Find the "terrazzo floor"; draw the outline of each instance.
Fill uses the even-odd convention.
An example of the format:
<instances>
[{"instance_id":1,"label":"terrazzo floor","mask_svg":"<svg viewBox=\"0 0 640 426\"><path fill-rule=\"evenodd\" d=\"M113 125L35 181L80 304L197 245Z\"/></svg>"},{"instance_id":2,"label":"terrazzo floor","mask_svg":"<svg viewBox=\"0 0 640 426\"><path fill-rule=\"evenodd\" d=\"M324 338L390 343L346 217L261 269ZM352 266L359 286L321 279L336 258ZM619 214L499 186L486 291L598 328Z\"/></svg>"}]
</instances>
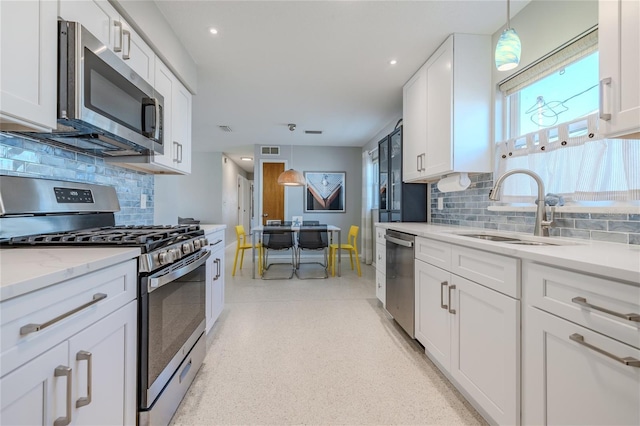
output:
<instances>
[{"instance_id":1,"label":"terrazzo floor","mask_svg":"<svg viewBox=\"0 0 640 426\"><path fill-rule=\"evenodd\" d=\"M208 336L208 351L203 366L172 420L171 425L247 425L334 424L473 425L486 423L427 358L422 347L407 336L385 312L375 295L375 268L362 264L362 278L349 269L349 261L343 262L343 276L312 280L251 280L251 264L245 260L244 269L231 277L234 248L226 250L226 301L224 310Z\"/></svg>"}]
</instances>

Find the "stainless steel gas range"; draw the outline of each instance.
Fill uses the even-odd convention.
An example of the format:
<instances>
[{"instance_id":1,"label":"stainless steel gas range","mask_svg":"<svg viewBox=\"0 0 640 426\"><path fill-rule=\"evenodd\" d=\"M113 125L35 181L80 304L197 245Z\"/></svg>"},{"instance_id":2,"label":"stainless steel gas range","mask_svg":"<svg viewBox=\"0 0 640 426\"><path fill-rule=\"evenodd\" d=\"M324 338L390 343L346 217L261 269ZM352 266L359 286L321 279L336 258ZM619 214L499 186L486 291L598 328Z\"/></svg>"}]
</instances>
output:
<instances>
[{"instance_id":1,"label":"stainless steel gas range","mask_svg":"<svg viewBox=\"0 0 640 426\"><path fill-rule=\"evenodd\" d=\"M106 186L13 176L0 176L0 242L4 248L11 247L74 246L80 248L90 246L139 247L142 253L138 259L138 425L160 425L168 423L193 380L205 356L205 263L211 252L204 249L208 244L203 231L196 225L160 226L116 226L114 212L119 211L119 204L114 188Z\"/></svg>"}]
</instances>

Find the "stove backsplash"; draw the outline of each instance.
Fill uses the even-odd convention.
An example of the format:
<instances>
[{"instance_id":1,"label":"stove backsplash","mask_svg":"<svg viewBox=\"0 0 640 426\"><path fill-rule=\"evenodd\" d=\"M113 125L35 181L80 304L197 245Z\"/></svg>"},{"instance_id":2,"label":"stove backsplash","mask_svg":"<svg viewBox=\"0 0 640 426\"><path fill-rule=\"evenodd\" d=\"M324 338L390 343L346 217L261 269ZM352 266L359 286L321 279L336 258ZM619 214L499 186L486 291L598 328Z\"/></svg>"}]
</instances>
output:
<instances>
[{"instance_id":1,"label":"stove backsplash","mask_svg":"<svg viewBox=\"0 0 640 426\"><path fill-rule=\"evenodd\" d=\"M456 225L510 231L533 233L535 218L535 212L504 212L488 211L487 207L492 203L488 197L489 192L493 185L493 173L470 175L472 186L464 191L443 193L438 190L435 184L431 186L431 217L432 223ZM588 213L561 213L556 215L556 228L550 229L550 235L573 238L588 239L640 245L640 214L610 214ZM443 197L444 210L437 210L437 201L439 197Z\"/></svg>"},{"instance_id":2,"label":"stove backsplash","mask_svg":"<svg viewBox=\"0 0 640 426\"><path fill-rule=\"evenodd\" d=\"M113 186L116 190L121 208L120 212L115 213L116 225L152 225L154 217L153 203L154 185L153 175L141 173L106 163L100 158L13 136L0 133L0 174L49 178L68 181L91 183ZM144 193L147 199L146 209L141 209L141 197Z\"/></svg>"}]
</instances>

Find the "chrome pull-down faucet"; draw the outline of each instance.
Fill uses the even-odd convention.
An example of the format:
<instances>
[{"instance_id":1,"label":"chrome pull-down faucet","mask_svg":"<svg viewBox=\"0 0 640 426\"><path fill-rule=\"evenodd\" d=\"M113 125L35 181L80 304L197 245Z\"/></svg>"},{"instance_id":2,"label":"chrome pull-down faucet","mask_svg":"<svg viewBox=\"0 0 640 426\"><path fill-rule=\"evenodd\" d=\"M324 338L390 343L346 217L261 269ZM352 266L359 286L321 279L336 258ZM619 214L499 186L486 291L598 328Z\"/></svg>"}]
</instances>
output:
<instances>
[{"instance_id":1,"label":"chrome pull-down faucet","mask_svg":"<svg viewBox=\"0 0 640 426\"><path fill-rule=\"evenodd\" d=\"M514 174L525 174L531 176L536 181L538 192L536 203L537 205L535 220L534 231L534 236L549 236L549 228L553 221L548 221L547 219L545 205L545 190L543 181L538 174L526 169L514 169L509 171L508 171L496 179L494 186L489 193L489 199L493 201L499 201L500 195L501 185L506 178Z\"/></svg>"}]
</instances>

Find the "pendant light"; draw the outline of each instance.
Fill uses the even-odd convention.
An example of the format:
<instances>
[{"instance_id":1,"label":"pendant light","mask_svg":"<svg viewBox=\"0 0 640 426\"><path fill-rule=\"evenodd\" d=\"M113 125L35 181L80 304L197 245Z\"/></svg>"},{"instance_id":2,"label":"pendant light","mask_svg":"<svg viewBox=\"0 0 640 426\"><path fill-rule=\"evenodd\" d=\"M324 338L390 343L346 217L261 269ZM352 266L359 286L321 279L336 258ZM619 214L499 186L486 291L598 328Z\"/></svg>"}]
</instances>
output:
<instances>
[{"instance_id":1,"label":"pendant light","mask_svg":"<svg viewBox=\"0 0 640 426\"><path fill-rule=\"evenodd\" d=\"M501 34L496 46L495 55L495 62L496 68L500 71L505 71L513 69L519 65L521 52L521 44L520 39L515 30L510 25L510 0L507 0L507 27Z\"/></svg>"},{"instance_id":2,"label":"pendant light","mask_svg":"<svg viewBox=\"0 0 640 426\"><path fill-rule=\"evenodd\" d=\"M302 186L306 185L306 180L303 174L300 172L292 168L285 171L280 174L277 181L279 185L288 186ZM288 124L288 127L291 132L295 131L296 125L294 124ZM291 163L293 163L293 145L291 145Z\"/></svg>"}]
</instances>

